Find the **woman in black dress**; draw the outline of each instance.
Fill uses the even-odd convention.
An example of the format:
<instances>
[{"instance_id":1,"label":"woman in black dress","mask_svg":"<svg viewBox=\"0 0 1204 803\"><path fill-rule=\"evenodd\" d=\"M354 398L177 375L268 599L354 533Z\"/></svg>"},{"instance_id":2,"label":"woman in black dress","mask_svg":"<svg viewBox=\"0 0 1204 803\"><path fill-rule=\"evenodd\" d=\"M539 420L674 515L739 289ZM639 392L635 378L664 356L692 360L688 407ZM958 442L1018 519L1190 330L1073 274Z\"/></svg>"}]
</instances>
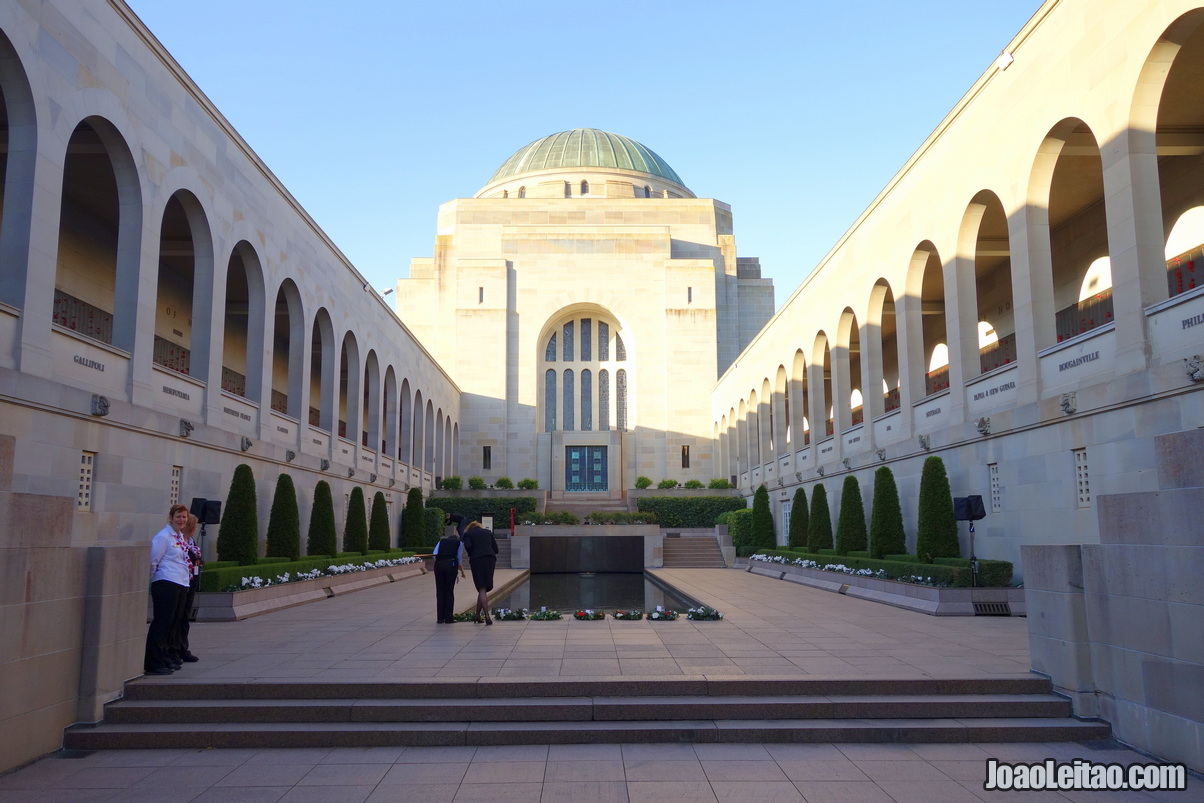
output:
<instances>
[{"instance_id":1,"label":"woman in black dress","mask_svg":"<svg viewBox=\"0 0 1204 803\"><path fill-rule=\"evenodd\" d=\"M487 592L493 589L493 578L498 548L496 540L492 531L483 527L478 521L471 521L467 527L463 539L478 596L476 607L477 623L483 621L487 625L492 625L492 620L489 615Z\"/></svg>"}]
</instances>

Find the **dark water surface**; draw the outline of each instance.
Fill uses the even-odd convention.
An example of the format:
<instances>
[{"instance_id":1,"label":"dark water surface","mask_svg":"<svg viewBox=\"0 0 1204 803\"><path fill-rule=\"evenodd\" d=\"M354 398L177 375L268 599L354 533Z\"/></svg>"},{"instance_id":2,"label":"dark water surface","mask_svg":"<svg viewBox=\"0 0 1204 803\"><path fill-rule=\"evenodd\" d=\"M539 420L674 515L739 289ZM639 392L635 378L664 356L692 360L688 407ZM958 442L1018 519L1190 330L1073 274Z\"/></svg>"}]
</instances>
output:
<instances>
[{"instance_id":1,"label":"dark water surface","mask_svg":"<svg viewBox=\"0 0 1204 803\"><path fill-rule=\"evenodd\" d=\"M490 599L490 607L523 608L536 611L542 608L566 612L589 609L610 612L620 609L655 610L658 606L685 612L691 605L690 601L655 583L642 573L542 573L531 574L528 581L504 598Z\"/></svg>"}]
</instances>

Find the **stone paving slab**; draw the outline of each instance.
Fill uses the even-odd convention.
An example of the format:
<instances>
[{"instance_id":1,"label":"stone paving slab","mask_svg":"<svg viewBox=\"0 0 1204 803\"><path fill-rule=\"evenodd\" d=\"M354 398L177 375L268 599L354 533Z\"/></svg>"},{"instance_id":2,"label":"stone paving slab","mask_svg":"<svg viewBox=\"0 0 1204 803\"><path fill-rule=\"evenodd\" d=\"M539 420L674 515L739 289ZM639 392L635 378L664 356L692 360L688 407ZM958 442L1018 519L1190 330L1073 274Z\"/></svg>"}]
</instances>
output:
<instances>
[{"instance_id":1,"label":"stone paving slab","mask_svg":"<svg viewBox=\"0 0 1204 803\"><path fill-rule=\"evenodd\" d=\"M440 679L620 676L886 677L899 678L1029 675L1026 621L1017 617L933 617L774 580L733 569L661 569L655 575L725 614L719 622L654 622L561 620L442 625L434 622L434 580L429 574L236 622L198 622L191 630L192 649L202 660L169 677L144 678L137 682L232 681L396 682L416 678ZM463 583L457 588L460 609L472 604L471 589ZM496 580L500 587L520 572L498 569Z\"/></svg>"}]
</instances>

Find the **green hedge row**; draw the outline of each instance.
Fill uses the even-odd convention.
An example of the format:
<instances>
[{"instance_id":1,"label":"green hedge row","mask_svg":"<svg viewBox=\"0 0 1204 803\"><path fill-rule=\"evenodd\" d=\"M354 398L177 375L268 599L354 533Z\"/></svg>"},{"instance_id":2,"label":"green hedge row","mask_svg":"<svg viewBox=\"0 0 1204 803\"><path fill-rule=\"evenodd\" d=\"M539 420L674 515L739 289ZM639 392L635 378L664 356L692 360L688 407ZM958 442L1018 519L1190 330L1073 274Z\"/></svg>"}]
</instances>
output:
<instances>
[{"instance_id":1,"label":"green hedge row","mask_svg":"<svg viewBox=\"0 0 1204 803\"><path fill-rule=\"evenodd\" d=\"M472 498L462 497L448 497L436 495L426 501L427 506L434 505L446 512L463 515L467 521L480 520L484 516L493 516L494 529L509 527L509 512L512 507L516 509L516 521L521 522L526 514L527 518L537 510L537 498L525 496L517 497Z\"/></svg>"},{"instance_id":2,"label":"green hedge row","mask_svg":"<svg viewBox=\"0 0 1204 803\"><path fill-rule=\"evenodd\" d=\"M646 524L656 524L658 520L657 515L651 512L628 512L594 511L588 514L588 521L593 524L616 524L623 525Z\"/></svg>"},{"instance_id":3,"label":"green hedge row","mask_svg":"<svg viewBox=\"0 0 1204 803\"><path fill-rule=\"evenodd\" d=\"M258 576L269 579L285 573L305 573L317 568L324 569L336 562L340 564L351 563L360 563L381 558L394 559L411 556L415 553L399 549L392 549L387 552L369 556L357 553L345 553L334 558L327 556L307 556L295 561L274 561L268 562L261 559L257 565L227 565L215 568L214 562L204 566L199 579L199 590L208 592L215 591L222 591L231 586L239 584L244 577Z\"/></svg>"},{"instance_id":4,"label":"green hedge row","mask_svg":"<svg viewBox=\"0 0 1204 803\"><path fill-rule=\"evenodd\" d=\"M707 528L714 527L720 514L747 508L745 501L742 497L718 496L702 496L698 497L641 497L637 499L637 510L641 512L650 512L655 514L662 528Z\"/></svg>"},{"instance_id":5,"label":"green hedge row","mask_svg":"<svg viewBox=\"0 0 1204 803\"><path fill-rule=\"evenodd\" d=\"M815 554L794 550L762 550L764 555L779 555L790 560L801 558L815 561L821 565L828 563L840 563L852 569L886 570L889 579L910 576L931 577L934 583L943 584L953 587L969 587L973 584L969 558L939 558L932 564L927 564L912 556L890 556L910 558L906 560L875 559L863 557ZM1013 563L1006 561L979 559L979 583L985 587L1010 587L1012 582Z\"/></svg>"}]
</instances>

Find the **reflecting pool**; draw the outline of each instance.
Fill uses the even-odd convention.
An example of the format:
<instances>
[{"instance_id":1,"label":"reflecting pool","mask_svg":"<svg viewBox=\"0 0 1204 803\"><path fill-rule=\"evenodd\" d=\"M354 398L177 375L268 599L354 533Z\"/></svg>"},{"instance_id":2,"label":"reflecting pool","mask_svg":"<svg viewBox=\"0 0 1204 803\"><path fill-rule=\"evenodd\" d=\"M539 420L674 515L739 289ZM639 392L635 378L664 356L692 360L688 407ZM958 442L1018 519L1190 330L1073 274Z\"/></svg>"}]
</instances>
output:
<instances>
[{"instance_id":1,"label":"reflecting pool","mask_svg":"<svg viewBox=\"0 0 1204 803\"><path fill-rule=\"evenodd\" d=\"M641 573L541 573L530 575L528 581L506 596L490 599L490 607L523 608L536 611L542 608L566 612L588 609L612 612L619 609L655 610L659 606L684 612L695 603L671 589L656 582L648 575Z\"/></svg>"}]
</instances>

